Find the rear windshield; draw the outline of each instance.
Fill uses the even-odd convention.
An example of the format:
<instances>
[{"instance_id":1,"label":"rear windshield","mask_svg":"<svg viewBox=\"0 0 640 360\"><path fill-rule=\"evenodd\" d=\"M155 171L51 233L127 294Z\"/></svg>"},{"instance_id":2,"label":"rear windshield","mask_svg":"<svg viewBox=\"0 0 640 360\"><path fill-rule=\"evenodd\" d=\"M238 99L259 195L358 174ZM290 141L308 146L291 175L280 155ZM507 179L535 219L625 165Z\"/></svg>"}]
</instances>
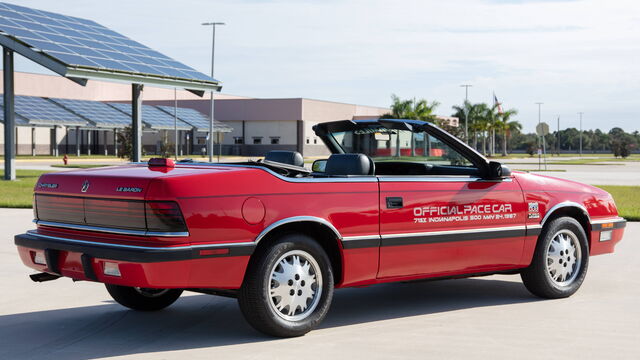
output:
<instances>
[{"instance_id":1,"label":"rear windshield","mask_svg":"<svg viewBox=\"0 0 640 360\"><path fill-rule=\"evenodd\" d=\"M345 131L330 132L330 134L345 153L364 153L378 162L387 161L417 161L437 165L472 166L470 161L444 143L425 132L415 132L407 130L390 129L380 125L371 126Z\"/></svg>"}]
</instances>

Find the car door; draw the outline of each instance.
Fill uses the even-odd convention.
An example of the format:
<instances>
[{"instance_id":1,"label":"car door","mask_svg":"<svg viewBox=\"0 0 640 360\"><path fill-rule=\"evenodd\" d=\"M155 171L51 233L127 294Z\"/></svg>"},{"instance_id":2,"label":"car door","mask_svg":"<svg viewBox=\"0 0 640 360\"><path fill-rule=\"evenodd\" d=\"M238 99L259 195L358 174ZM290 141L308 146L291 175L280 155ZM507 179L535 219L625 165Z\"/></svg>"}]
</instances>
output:
<instances>
[{"instance_id":1,"label":"car door","mask_svg":"<svg viewBox=\"0 0 640 360\"><path fill-rule=\"evenodd\" d=\"M424 149L424 153L418 155L425 159L428 167L427 175L379 175L380 199L380 228L381 242L378 278L424 275L441 276L472 273L479 273L515 267L519 262L523 251L526 215L522 192L516 181L510 177L496 180L484 180L474 173L474 166L466 162L461 154L432 136L424 135L423 140L429 142L428 146L414 143L409 151L416 153L415 149ZM414 134L411 141L420 141L420 137Z\"/></svg>"}]
</instances>

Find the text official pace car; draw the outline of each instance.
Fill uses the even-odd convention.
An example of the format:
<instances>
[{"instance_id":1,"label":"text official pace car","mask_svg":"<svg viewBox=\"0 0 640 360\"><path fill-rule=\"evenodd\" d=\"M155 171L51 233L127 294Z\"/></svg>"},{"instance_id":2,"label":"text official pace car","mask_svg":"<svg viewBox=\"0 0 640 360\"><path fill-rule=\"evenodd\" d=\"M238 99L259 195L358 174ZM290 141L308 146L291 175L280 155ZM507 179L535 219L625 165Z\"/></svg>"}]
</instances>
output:
<instances>
[{"instance_id":1,"label":"text official pace car","mask_svg":"<svg viewBox=\"0 0 640 360\"><path fill-rule=\"evenodd\" d=\"M316 160L308 171L300 154L292 151L272 151L261 161L213 164L153 159L148 163L46 174L41 176L35 188L34 209L36 229L14 237L23 264L40 272L30 276L38 282L64 277L104 283L111 296L120 304L136 310L159 310L172 304L185 290L237 298L244 317L258 330L276 336L300 336L317 326L328 312L334 288L371 285L386 282L496 274L520 274L526 286L533 294L550 299L571 296L584 281L590 256L612 252L623 235L625 220L619 217L613 199L607 192L588 185L510 170L499 163L488 160L462 142L430 123L408 120L329 121L313 128L333 154L328 159Z\"/></svg>"}]
</instances>

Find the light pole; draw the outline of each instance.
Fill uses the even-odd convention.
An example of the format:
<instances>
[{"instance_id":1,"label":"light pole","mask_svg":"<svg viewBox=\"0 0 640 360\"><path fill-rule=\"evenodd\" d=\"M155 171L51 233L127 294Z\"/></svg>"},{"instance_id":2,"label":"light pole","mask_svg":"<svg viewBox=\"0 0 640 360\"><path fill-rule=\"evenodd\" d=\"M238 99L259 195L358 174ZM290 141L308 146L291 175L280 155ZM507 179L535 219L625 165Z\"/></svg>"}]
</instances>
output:
<instances>
[{"instance_id":1,"label":"light pole","mask_svg":"<svg viewBox=\"0 0 640 360\"><path fill-rule=\"evenodd\" d=\"M209 162L213 162L213 148L214 150L213 141L214 117L214 92L212 89L211 94L211 106L209 130L209 137L208 146ZM226 25L222 22L206 22L201 24L204 26L212 26L212 45L211 68L211 77L214 78L214 65L215 43L215 34L216 26L221 25ZM220 158L220 154L218 154L218 162Z\"/></svg>"},{"instance_id":2,"label":"light pole","mask_svg":"<svg viewBox=\"0 0 640 360\"><path fill-rule=\"evenodd\" d=\"M468 100L468 88L473 86L468 84L464 84L459 86L464 87L465 87L465 103L463 109L464 109L465 117L465 140L469 145L468 130L468 110L466 104L467 106Z\"/></svg>"},{"instance_id":3,"label":"light pole","mask_svg":"<svg viewBox=\"0 0 640 360\"><path fill-rule=\"evenodd\" d=\"M542 142L542 136L544 136L542 131L541 130L538 139L538 148L539 166L539 171L541 168L541 156L540 149ZM544 103L540 102L539 102L534 103L538 105L538 125L542 124L541 123L541 105Z\"/></svg>"},{"instance_id":4,"label":"light pole","mask_svg":"<svg viewBox=\"0 0 640 360\"><path fill-rule=\"evenodd\" d=\"M557 152L557 156L561 155L560 154L560 139L561 141L560 134L560 115L558 115L557 122L557 147L556 145Z\"/></svg>"},{"instance_id":5,"label":"light pole","mask_svg":"<svg viewBox=\"0 0 640 360\"><path fill-rule=\"evenodd\" d=\"M582 127L582 118L583 112L579 112L579 121L580 127L579 146L579 154L581 158L582 156L582 138L583 134Z\"/></svg>"}]
</instances>

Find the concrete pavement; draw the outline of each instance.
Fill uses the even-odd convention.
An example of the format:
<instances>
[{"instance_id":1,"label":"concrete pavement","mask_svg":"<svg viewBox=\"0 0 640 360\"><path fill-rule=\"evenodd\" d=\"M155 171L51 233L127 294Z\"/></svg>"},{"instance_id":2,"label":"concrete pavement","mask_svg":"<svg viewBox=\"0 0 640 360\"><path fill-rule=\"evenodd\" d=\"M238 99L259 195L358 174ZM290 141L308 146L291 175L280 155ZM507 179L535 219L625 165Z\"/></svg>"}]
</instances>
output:
<instances>
[{"instance_id":1,"label":"concrete pavement","mask_svg":"<svg viewBox=\"0 0 640 360\"><path fill-rule=\"evenodd\" d=\"M244 321L235 300L205 295L186 295L165 311L153 313L140 313L127 310L114 303L100 284L62 279L40 284L31 282L26 275L33 272L20 263L11 237L32 227L32 210L0 209L0 226L4 238L0 245L0 359L96 359L100 358L149 359L397 359L415 358L478 359L603 358L640 359L640 311L637 300L640 296L640 262L636 261L640 248L640 223L629 223L625 238L614 254L592 257L588 275L580 291L571 298L559 300L542 300L529 295L517 276L493 276L482 278L388 285L337 290L330 312L320 328L303 337L291 339L275 339L258 334Z\"/></svg>"}]
</instances>

